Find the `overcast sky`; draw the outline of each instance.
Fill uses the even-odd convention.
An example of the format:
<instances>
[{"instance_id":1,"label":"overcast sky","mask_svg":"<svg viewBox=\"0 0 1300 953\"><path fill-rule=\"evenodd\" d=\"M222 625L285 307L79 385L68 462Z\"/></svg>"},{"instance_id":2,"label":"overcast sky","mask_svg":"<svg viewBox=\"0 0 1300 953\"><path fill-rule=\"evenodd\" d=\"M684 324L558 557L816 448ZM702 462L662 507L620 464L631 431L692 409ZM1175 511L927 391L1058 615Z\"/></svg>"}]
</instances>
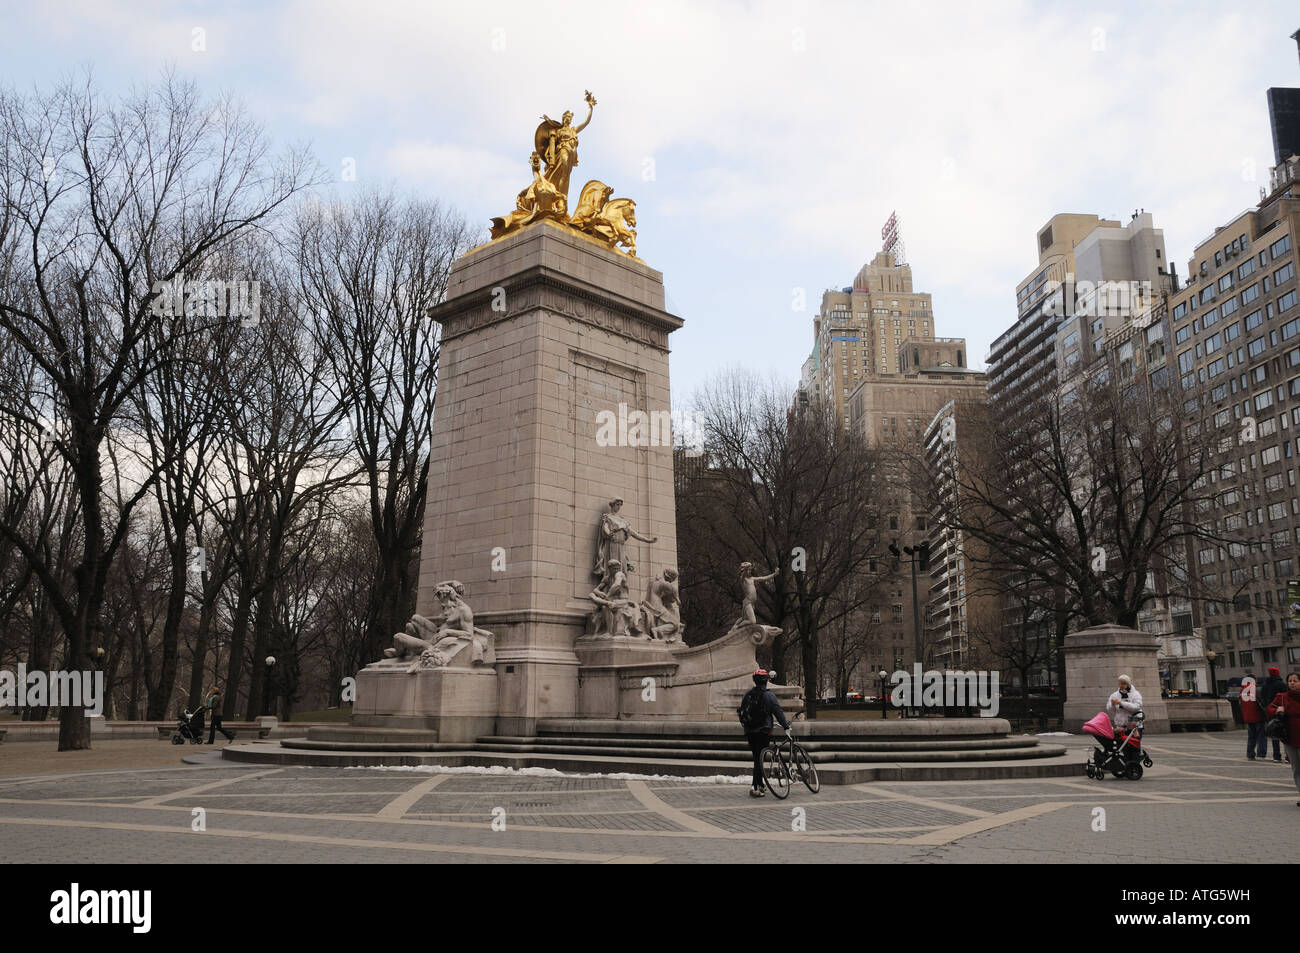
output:
<instances>
[{"instance_id":1,"label":"overcast sky","mask_svg":"<svg viewBox=\"0 0 1300 953\"><path fill-rule=\"evenodd\" d=\"M715 370L732 363L795 380L812 344L811 322L824 288L845 286L880 247L880 226L897 209L917 289L933 292L937 335L967 337L973 364L1014 318L1014 287L1036 264L1035 232L1056 212L1094 213L1126 220L1138 206L1152 212L1181 276L1195 243L1255 201L1273 158L1264 90L1300 84L1294 33L1300 22L1294 1L1232 3L843 3L564 3L438 2L162 3L98 1L4 5L0 39L0 83L49 85L87 64L110 93L156 77L169 63L210 90L234 92L281 142L309 139L320 162L340 177L346 159L355 160L357 183L337 182L341 192L368 183L386 183L453 202L477 225L507 212L527 181L533 132L542 113L585 116L584 89L599 100L592 123L582 134L570 199L588 178L600 179L637 202L639 255L664 274L670 309L687 322L672 338L672 383L678 404Z\"/></svg>"}]
</instances>

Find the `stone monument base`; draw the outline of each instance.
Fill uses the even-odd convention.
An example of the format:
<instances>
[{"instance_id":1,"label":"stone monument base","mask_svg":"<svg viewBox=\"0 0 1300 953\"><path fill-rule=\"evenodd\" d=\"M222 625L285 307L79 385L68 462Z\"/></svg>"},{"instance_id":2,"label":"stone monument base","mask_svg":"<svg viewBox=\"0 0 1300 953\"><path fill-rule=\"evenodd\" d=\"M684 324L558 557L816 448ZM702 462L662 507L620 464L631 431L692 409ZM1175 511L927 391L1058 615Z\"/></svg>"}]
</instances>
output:
<instances>
[{"instance_id":1,"label":"stone monument base","mask_svg":"<svg viewBox=\"0 0 1300 953\"><path fill-rule=\"evenodd\" d=\"M741 697L753 686L752 675L757 666L754 650L780 630L755 624L734 628L722 637L699 647L633 637L585 638L577 640L574 650L580 661L578 703L578 717L686 721L734 721ZM802 709L802 690L796 686L769 685L789 715Z\"/></svg>"},{"instance_id":2,"label":"stone monument base","mask_svg":"<svg viewBox=\"0 0 1300 953\"><path fill-rule=\"evenodd\" d=\"M1158 643L1156 637L1134 629L1109 624L1090 628L1066 635L1064 644L1067 693L1063 714L1065 731L1077 732L1082 724L1105 709L1107 700L1116 689L1118 675L1125 674L1132 678L1134 687L1142 694L1146 732L1165 733L1170 732L1170 720L1167 705L1161 697L1157 658Z\"/></svg>"},{"instance_id":3,"label":"stone monument base","mask_svg":"<svg viewBox=\"0 0 1300 953\"><path fill-rule=\"evenodd\" d=\"M446 743L472 742L480 736L492 734L495 729L498 699L497 676L492 668L459 669L447 668L410 670L410 665L378 663L362 669L357 678L356 695L351 722L352 727L371 728L422 729L437 732L438 741Z\"/></svg>"}]
</instances>

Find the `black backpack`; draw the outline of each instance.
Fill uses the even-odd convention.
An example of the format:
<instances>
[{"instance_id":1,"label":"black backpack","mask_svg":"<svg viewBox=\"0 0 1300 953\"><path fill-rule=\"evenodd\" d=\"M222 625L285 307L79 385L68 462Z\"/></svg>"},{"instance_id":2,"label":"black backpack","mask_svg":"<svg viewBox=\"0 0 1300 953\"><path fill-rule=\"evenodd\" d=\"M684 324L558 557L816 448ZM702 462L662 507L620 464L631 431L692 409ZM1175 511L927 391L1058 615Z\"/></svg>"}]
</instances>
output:
<instances>
[{"instance_id":1,"label":"black backpack","mask_svg":"<svg viewBox=\"0 0 1300 953\"><path fill-rule=\"evenodd\" d=\"M740 722L747 733L757 732L764 729L766 720L765 689L755 687L747 692L737 710Z\"/></svg>"}]
</instances>

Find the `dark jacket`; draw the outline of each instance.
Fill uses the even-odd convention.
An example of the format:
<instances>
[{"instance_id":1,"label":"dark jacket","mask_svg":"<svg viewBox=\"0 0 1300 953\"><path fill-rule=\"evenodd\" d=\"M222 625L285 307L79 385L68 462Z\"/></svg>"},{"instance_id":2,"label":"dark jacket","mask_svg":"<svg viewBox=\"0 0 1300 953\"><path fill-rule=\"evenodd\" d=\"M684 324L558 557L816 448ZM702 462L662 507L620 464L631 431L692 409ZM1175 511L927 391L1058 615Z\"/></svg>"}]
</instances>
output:
<instances>
[{"instance_id":1,"label":"dark jacket","mask_svg":"<svg viewBox=\"0 0 1300 953\"><path fill-rule=\"evenodd\" d=\"M789 723L774 693L768 689L761 689L757 687L750 689L750 693L762 691L761 700L764 712L763 727L753 733L765 732L770 733L772 730L774 717L784 728L789 729Z\"/></svg>"},{"instance_id":2,"label":"dark jacket","mask_svg":"<svg viewBox=\"0 0 1300 953\"><path fill-rule=\"evenodd\" d=\"M1286 692L1286 683L1279 677L1270 675L1257 685L1257 700L1261 709L1267 709L1278 693Z\"/></svg>"}]
</instances>

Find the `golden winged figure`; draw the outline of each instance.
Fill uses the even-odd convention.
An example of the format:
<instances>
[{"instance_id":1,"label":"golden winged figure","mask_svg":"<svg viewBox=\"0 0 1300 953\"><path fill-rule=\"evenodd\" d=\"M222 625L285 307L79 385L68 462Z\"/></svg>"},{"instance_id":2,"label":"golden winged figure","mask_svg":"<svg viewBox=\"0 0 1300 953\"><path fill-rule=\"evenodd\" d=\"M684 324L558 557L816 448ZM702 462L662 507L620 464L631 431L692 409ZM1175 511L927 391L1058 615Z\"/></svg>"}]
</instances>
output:
<instances>
[{"instance_id":1,"label":"golden winged figure","mask_svg":"<svg viewBox=\"0 0 1300 953\"><path fill-rule=\"evenodd\" d=\"M580 125L572 126L573 112L565 111L558 122L544 114L534 136L535 151L530 157L533 182L518 193L515 209L507 215L491 220L491 236L495 240L540 220L547 219L570 227L614 250L620 250L632 257L636 257L636 222L634 201L627 198L612 198L613 189L598 180L589 180L583 188L572 216L568 214L568 194L572 168L578 164L578 134L589 125L597 101L588 89L584 98L589 108L587 117Z\"/></svg>"},{"instance_id":2,"label":"golden winged figure","mask_svg":"<svg viewBox=\"0 0 1300 953\"><path fill-rule=\"evenodd\" d=\"M543 113L541 124L536 129L534 139L536 150L545 163L545 177L567 201L571 171L578 163L578 134L590 124L596 100L588 89L584 96L589 108L588 117L576 128L571 124L575 114L566 110L559 123Z\"/></svg>"}]
</instances>

